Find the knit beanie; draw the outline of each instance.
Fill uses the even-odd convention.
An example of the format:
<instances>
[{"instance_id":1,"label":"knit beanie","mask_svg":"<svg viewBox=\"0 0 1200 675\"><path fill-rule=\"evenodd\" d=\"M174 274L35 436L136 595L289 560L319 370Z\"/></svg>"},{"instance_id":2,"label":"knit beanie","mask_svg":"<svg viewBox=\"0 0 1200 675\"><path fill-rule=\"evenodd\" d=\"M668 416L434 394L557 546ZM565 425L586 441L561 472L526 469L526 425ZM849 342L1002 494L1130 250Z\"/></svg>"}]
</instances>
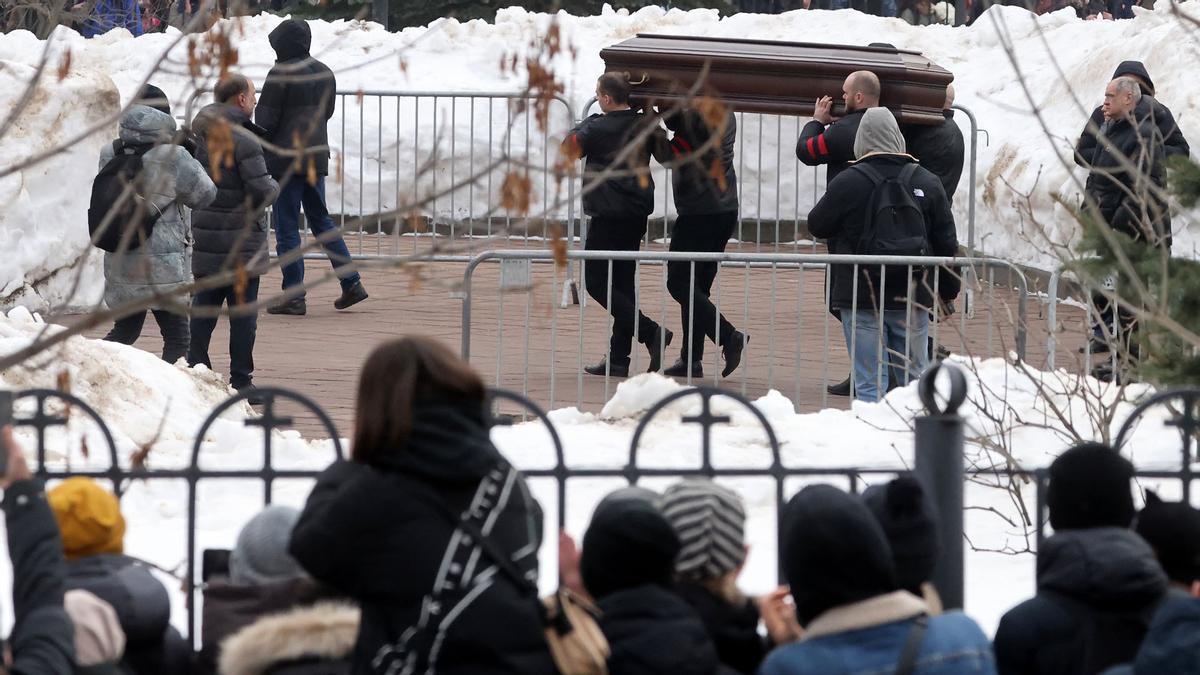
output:
<instances>
[{"instance_id":1,"label":"knit beanie","mask_svg":"<svg viewBox=\"0 0 1200 675\"><path fill-rule=\"evenodd\" d=\"M154 85L146 84L142 88L134 98L134 104L150 107L171 116L171 110L169 100L163 91Z\"/></svg>"},{"instance_id":2,"label":"knit beanie","mask_svg":"<svg viewBox=\"0 0 1200 675\"><path fill-rule=\"evenodd\" d=\"M1112 80L1124 76L1132 76L1143 82L1142 93L1154 96L1154 84L1147 70L1142 62L1138 61L1124 61L1115 69Z\"/></svg>"},{"instance_id":3,"label":"knit beanie","mask_svg":"<svg viewBox=\"0 0 1200 675\"><path fill-rule=\"evenodd\" d=\"M241 530L229 560L230 577L234 584L246 586L256 586L305 576L302 566L287 552L292 532L300 514L294 507L271 504L254 516Z\"/></svg>"},{"instance_id":4,"label":"knit beanie","mask_svg":"<svg viewBox=\"0 0 1200 675\"><path fill-rule=\"evenodd\" d=\"M658 508L662 496L650 489L636 485L630 485L625 487L619 488L605 495L597 505L595 511L598 512L612 504L628 500L641 500Z\"/></svg>"},{"instance_id":5,"label":"knit beanie","mask_svg":"<svg viewBox=\"0 0 1200 675\"><path fill-rule=\"evenodd\" d=\"M932 579L934 569L940 549L937 530L937 515L920 483L912 476L901 476L885 485L872 486L863 493L863 501L881 526L892 551L900 587L917 595L922 595L921 584Z\"/></svg>"},{"instance_id":6,"label":"knit beanie","mask_svg":"<svg viewBox=\"0 0 1200 675\"><path fill-rule=\"evenodd\" d=\"M687 479L673 485L663 493L661 510L681 541L681 550L676 560L675 569L678 576L685 581L703 581L722 577L737 569L745 559L744 531L746 514L742 499L737 493L708 479Z\"/></svg>"},{"instance_id":7,"label":"knit beanie","mask_svg":"<svg viewBox=\"0 0 1200 675\"><path fill-rule=\"evenodd\" d=\"M1050 465L1046 498L1050 524L1056 531L1102 527L1128 528L1134 519L1135 511L1131 490L1131 482L1134 471L1132 464L1109 446L1097 443L1083 443L1068 449Z\"/></svg>"},{"instance_id":8,"label":"knit beanie","mask_svg":"<svg viewBox=\"0 0 1200 675\"><path fill-rule=\"evenodd\" d=\"M1200 511L1184 502L1164 502L1152 491L1146 490L1146 507L1138 514L1135 530L1151 547L1171 582L1189 585L1200 579Z\"/></svg>"},{"instance_id":9,"label":"knit beanie","mask_svg":"<svg viewBox=\"0 0 1200 675\"><path fill-rule=\"evenodd\" d=\"M829 485L814 485L805 488L792 498L786 506L783 519L783 569L796 605L797 618L802 627L830 609L899 590L892 554L881 527L861 500Z\"/></svg>"},{"instance_id":10,"label":"knit beanie","mask_svg":"<svg viewBox=\"0 0 1200 675\"><path fill-rule=\"evenodd\" d=\"M121 627L117 614L110 604L88 591L80 589L66 591L63 597L63 606L74 626L75 664L84 667L118 663L122 659L126 643L126 637Z\"/></svg>"},{"instance_id":11,"label":"knit beanie","mask_svg":"<svg viewBox=\"0 0 1200 675\"><path fill-rule=\"evenodd\" d=\"M854 144L854 154L856 159L861 159L870 154L905 154L906 150L905 142L895 118L892 112L886 108L874 107L866 110L860 121Z\"/></svg>"},{"instance_id":12,"label":"knit beanie","mask_svg":"<svg viewBox=\"0 0 1200 675\"><path fill-rule=\"evenodd\" d=\"M643 499L614 500L595 510L590 524L583 537L580 570L584 585L593 597L600 599L616 592L648 584L668 586L672 583L675 559L680 549L680 542L674 530L655 505Z\"/></svg>"},{"instance_id":13,"label":"knit beanie","mask_svg":"<svg viewBox=\"0 0 1200 675\"><path fill-rule=\"evenodd\" d=\"M47 496L62 537L65 556L69 561L105 553L122 553L125 524L117 498L90 478L74 477L64 481L51 490Z\"/></svg>"}]
</instances>

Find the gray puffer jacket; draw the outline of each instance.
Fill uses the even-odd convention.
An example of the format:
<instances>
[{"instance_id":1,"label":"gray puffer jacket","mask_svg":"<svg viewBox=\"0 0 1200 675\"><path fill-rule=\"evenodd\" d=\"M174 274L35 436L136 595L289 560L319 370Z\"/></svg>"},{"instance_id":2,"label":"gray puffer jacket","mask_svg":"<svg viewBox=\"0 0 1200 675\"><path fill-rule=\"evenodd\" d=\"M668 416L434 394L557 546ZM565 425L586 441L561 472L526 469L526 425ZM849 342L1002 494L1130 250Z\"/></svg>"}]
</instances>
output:
<instances>
[{"instance_id":1,"label":"gray puffer jacket","mask_svg":"<svg viewBox=\"0 0 1200 675\"><path fill-rule=\"evenodd\" d=\"M113 308L151 296L169 294L192 281L191 258L192 239L189 214L183 207L196 208L206 205L214 199L218 190L200 163L183 148L169 142L176 130L175 119L151 107L132 106L119 120L119 139L126 144L163 143L146 152L143 158L143 172L150 190L150 202L163 213L155 224L152 235L146 244L132 251L105 254L104 265L106 284L104 297L107 305ZM99 166L102 170L114 157L113 143L102 149Z\"/></svg>"}]
</instances>

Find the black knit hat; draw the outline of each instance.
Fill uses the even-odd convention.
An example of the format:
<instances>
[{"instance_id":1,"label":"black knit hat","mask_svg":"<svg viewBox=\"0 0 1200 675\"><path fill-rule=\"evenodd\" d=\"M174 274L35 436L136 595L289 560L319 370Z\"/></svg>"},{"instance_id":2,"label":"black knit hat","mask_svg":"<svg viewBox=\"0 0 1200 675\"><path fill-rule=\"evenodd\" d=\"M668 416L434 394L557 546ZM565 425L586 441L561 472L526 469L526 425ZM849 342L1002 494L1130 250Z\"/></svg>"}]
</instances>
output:
<instances>
[{"instance_id":1,"label":"black knit hat","mask_svg":"<svg viewBox=\"0 0 1200 675\"><path fill-rule=\"evenodd\" d=\"M937 515L920 483L913 476L901 476L885 485L873 486L863 493L864 502L879 522L887 539L893 554L899 586L917 595L921 594L920 584L931 580L940 549L937 528Z\"/></svg>"},{"instance_id":2,"label":"black knit hat","mask_svg":"<svg viewBox=\"0 0 1200 675\"><path fill-rule=\"evenodd\" d=\"M1173 582L1189 585L1200 578L1200 511L1184 502L1163 502L1152 490L1146 490L1146 505L1138 515L1135 527L1136 532L1150 544L1169 579Z\"/></svg>"},{"instance_id":3,"label":"black knit hat","mask_svg":"<svg viewBox=\"0 0 1200 675\"><path fill-rule=\"evenodd\" d=\"M1153 96L1155 92L1154 84L1147 70L1142 62L1138 61L1124 61L1115 69L1113 76L1113 80L1123 76L1131 76L1143 82L1143 93Z\"/></svg>"},{"instance_id":4,"label":"black knit hat","mask_svg":"<svg viewBox=\"0 0 1200 675\"><path fill-rule=\"evenodd\" d=\"M805 626L827 610L898 590L895 567L886 538L879 524L861 500L829 485L815 485L804 488L788 502L783 519L783 568L796 604L797 618Z\"/></svg>"},{"instance_id":5,"label":"black knit hat","mask_svg":"<svg viewBox=\"0 0 1200 675\"><path fill-rule=\"evenodd\" d=\"M1132 464L1113 449L1100 443L1083 443L1068 449L1050 465L1046 498L1050 523L1056 531L1102 527L1130 527L1135 513L1131 489L1131 482L1134 471Z\"/></svg>"},{"instance_id":6,"label":"black knit hat","mask_svg":"<svg viewBox=\"0 0 1200 675\"><path fill-rule=\"evenodd\" d=\"M597 508L583 537L580 570L584 585L592 596L599 599L616 592L647 584L670 585L674 574L674 563L680 549L680 542L673 528L654 504L644 498L629 498L610 501Z\"/></svg>"},{"instance_id":7,"label":"black knit hat","mask_svg":"<svg viewBox=\"0 0 1200 675\"><path fill-rule=\"evenodd\" d=\"M160 111L171 116L170 101L162 90L155 86L150 84L145 84L134 99L134 104L150 107Z\"/></svg>"}]
</instances>

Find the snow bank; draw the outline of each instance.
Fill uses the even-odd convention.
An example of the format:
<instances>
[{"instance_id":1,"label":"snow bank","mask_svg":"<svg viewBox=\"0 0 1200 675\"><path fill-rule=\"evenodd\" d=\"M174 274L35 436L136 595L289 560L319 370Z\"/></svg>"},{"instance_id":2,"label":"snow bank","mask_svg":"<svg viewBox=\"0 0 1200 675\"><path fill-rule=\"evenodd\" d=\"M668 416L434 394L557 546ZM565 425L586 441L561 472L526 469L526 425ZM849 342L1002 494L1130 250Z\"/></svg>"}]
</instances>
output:
<instances>
[{"instance_id":1,"label":"snow bank","mask_svg":"<svg viewBox=\"0 0 1200 675\"><path fill-rule=\"evenodd\" d=\"M1076 201L1068 149L1119 61L1143 59L1155 80L1160 99L1173 109L1186 135L1200 139L1200 118L1191 112L1200 100L1200 87L1187 60L1177 58L1178 48L1195 40L1172 12L1190 10L1165 4L1156 11L1138 10L1135 20L1083 23L1068 10L1040 17L1013 7L994 7L972 27L916 26L850 11L798 11L776 16L741 14L721 19L715 10L665 11L657 7L585 17L535 14L514 8L499 11L496 22L445 20L433 30L415 27L389 34L374 23L313 21L313 52L336 70L342 91L513 91L522 88L522 76L501 71L501 57L541 42L553 18L574 50L562 52L553 62L575 114L580 116L602 66L599 49L643 32L857 44L880 41L919 51L955 73L958 102L973 110L989 136L980 135L977 244L986 252L1045 268L1055 267L1052 244L1067 244L1075 235L1075 225L1050 196L1057 191ZM472 139L468 99L432 101L426 98L420 105L349 96L329 124L335 152L345 157L346 189L330 184L329 199L334 211L372 213L466 176L474 159L476 167L499 152L509 120L504 107L478 103ZM88 183L99 145L113 135L110 129L40 167L0 183L0 245L18 254L0 266L0 305L82 305L99 299L99 284L87 284L71 299L67 282L53 275L80 253ZM45 105L34 108L16 134L0 143L5 165L60 136L45 131L54 124L76 130L114 104L110 79L127 101L178 34L133 37L120 29L92 41L60 29L51 53L73 52L73 74L60 85L50 85ZM742 121L739 157L743 218L803 218L814 199L814 174L791 159L798 123L748 115ZM266 15L244 20L234 37L244 71L260 82L274 59L266 36L281 19ZM25 77L45 45L21 31L0 36L0 59L6 84ZM439 218L481 217L498 192L503 168L493 178L436 203ZM168 93L179 116L195 85L186 72L185 45L171 50L165 71L150 78ZM1198 235L1189 218L1178 218L1175 252L1194 256ZM439 161L421 184L413 186L413 166L427 159L434 138L440 138ZM555 186L534 179L535 211L555 199ZM962 241L966 241L966 173L955 205ZM526 155L526 120L517 115L510 147ZM1002 34L1019 57L1032 105L1007 58ZM548 162L535 126L527 154L537 167ZM570 122L558 107L549 120L551 138L560 138ZM1051 236L1047 243L1024 212L1026 203ZM55 88L71 87L80 106L67 106ZM658 175L659 213L667 207L665 181ZM1046 132L1029 110L1039 108ZM16 95L18 87L5 85L7 100Z\"/></svg>"}]
</instances>

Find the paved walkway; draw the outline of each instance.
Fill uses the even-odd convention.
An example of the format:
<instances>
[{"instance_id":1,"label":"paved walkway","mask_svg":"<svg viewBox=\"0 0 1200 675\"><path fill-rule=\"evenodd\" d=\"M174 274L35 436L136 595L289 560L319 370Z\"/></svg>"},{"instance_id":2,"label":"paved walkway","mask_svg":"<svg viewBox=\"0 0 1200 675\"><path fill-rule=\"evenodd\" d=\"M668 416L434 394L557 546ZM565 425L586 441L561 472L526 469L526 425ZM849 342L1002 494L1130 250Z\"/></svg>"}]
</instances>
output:
<instances>
[{"instance_id":1,"label":"paved walkway","mask_svg":"<svg viewBox=\"0 0 1200 675\"><path fill-rule=\"evenodd\" d=\"M339 286L329 282L309 292L307 317L260 316L256 352L256 384L289 387L314 399L329 413L342 435L350 436L358 374L366 355L381 342L405 334L428 334L459 350L463 301L459 299L464 264L435 262L410 269L370 269L363 274L371 299L342 313L332 307ZM574 406L596 413L614 392L619 379L579 375L581 366L595 362L605 353L608 315L595 302L560 307L564 272L551 265L533 265L531 290L500 290L500 264L481 264L473 282L471 360L489 382L527 395L547 409ZM714 293L727 317L752 338L743 364L728 381L713 379L721 365L719 352L709 343L704 362L706 382L718 382L754 399L773 387L791 399L800 412L848 405L848 399L825 395L824 382L842 380L849 370L840 326L825 310L822 270L726 268L721 271ZM973 316L954 317L938 326L938 341L956 353L998 357L1015 349L1016 293L1002 288L985 286L975 289ZM645 313L678 332L679 308L664 291L664 267L646 263L638 269ZM1082 342L1082 310L1060 305L1059 367L1082 368L1075 350ZM1030 298L1027 361L1035 366L1046 364L1045 304ZM227 323L220 321L210 350L216 370L227 373ZM151 321L137 346L157 353L161 344ZM633 371L642 371L648 362L644 348L635 349ZM306 435L325 435L315 428L315 420L296 420ZM262 294L279 287L279 276L264 277ZM310 276L328 270L323 264L309 260ZM680 336L668 351L668 365L678 354Z\"/></svg>"}]
</instances>

